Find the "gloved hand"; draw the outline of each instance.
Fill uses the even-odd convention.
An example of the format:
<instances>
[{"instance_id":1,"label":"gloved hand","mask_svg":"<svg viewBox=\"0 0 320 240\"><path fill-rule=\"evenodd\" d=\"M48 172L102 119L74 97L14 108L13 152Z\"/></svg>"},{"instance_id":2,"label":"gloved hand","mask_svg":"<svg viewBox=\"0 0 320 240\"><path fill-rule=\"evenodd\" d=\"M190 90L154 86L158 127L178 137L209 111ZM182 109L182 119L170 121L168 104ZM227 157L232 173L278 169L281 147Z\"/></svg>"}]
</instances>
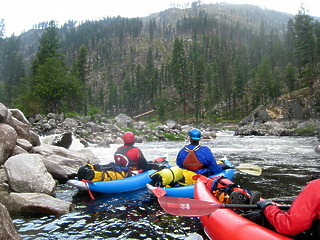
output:
<instances>
[{"instance_id":1,"label":"gloved hand","mask_svg":"<svg viewBox=\"0 0 320 240\"><path fill-rule=\"evenodd\" d=\"M221 165L223 169L224 170L234 168L229 166L230 165L225 164L221 164Z\"/></svg>"},{"instance_id":2,"label":"gloved hand","mask_svg":"<svg viewBox=\"0 0 320 240\"><path fill-rule=\"evenodd\" d=\"M257 204L263 211L267 206L272 205L274 204L272 203L271 202L267 200L265 200L257 202Z\"/></svg>"}]
</instances>

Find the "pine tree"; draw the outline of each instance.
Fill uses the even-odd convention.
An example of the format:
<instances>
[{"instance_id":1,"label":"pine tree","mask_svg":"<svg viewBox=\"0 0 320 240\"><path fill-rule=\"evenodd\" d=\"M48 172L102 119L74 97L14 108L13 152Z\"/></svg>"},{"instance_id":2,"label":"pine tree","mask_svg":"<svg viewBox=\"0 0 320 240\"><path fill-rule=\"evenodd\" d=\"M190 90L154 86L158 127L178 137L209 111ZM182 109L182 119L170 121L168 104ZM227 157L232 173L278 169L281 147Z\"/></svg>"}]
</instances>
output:
<instances>
[{"instance_id":1,"label":"pine tree","mask_svg":"<svg viewBox=\"0 0 320 240\"><path fill-rule=\"evenodd\" d=\"M79 49L79 53L73 67L73 73L76 78L77 78L80 92L76 93L74 94L76 94L73 99L74 100L76 105L75 107L78 109L82 109L85 115L87 115L88 107L88 86L87 81L88 69L87 58L88 52L86 47L83 43Z\"/></svg>"},{"instance_id":2,"label":"pine tree","mask_svg":"<svg viewBox=\"0 0 320 240\"><path fill-rule=\"evenodd\" d=\"M316 78L317 68L315 43L314 34L314 29L313 18L306 14L306 11L302 5L298 13L295 17L294 29L295 31L295 56L299 59L298 65L300 72L300 77L305 81L307 86L308 86L312 89Z\"/></svg>"},{"instance_id":3,"label":"pine tree","mask_svg":"<svg viewBox=\"0 0 320 240\"><path fill-rule=\"evenodd\" d=\"M35 105L38 105L38 109L35 109L35 111L44 113L53 112L55 113L64 109L68 106L68 102L73 98L70 97L79 91L79 85L75 77L68 72L65 66L63 56L60 51L61 44L60 43L60 39L57 28L54 21L51 21L42 36L40 40L39 50L38 51L35 59L32 63L32 76L30 88L30 96L33 100Z\"/></svg>"},{"instance_id":4,"label":"pine tree","mask_svg":"<svg viewBox=\"0 0 320 240\"><path fill-rule=\"evenodd\" d=\"M172 76L174 84L180 97L180 100L183 106L183 112L185 121L186 119L187 110L187 106L188 86L189 88L188 79L189 79L187 69L187 64L186 55L183 46L183 40L178 38L177 37L174 41L172 53L171 67L172 69Z\"/></svg>"},{"instance_id":5,"label":"pine tree","mask_svg":"<svg viewBox=\"0 0 320 240\"><path fill-rule=\"evenodd\" d=\"M13 35L9 38L4 39L3 42L2 52L2 56L0 67L1 67L0 72L2 73L0 77L3 81L4 85L4 90L2 94L1 93L1 98L4 103L9 106L18 99L23 92L24 88L24 83L25 71L23 62L22 53L20 47L20 39Z\"/></svg>"}]
</instances>

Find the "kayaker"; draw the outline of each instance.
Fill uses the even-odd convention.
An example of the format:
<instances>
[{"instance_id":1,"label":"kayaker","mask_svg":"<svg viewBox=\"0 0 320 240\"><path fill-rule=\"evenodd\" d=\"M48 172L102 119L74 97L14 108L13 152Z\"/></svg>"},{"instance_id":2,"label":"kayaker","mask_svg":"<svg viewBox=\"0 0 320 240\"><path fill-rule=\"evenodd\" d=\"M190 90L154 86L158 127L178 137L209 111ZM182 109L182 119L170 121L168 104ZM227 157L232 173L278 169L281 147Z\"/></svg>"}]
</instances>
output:
<instances>
[{"instance_id":1,"label":"kayaker","mask_svg":"<svg viewBox=\"0 0 320 240\"><path fill-rule=\"evenodd\" d=\"M125 132L123 135L122 140L123 138L124 145L118 148L114 155L114 159L115 163L120 165L125 166L135 171L137 170L141 172L149 170L148 169L148 164L141 150L137 147L133 146L135 142L135 135L131 132Z\"/></svg>"},{"instance_id":2,"label":"kayaker","mask_svg":"<svg viewBox=\"0 0 320 240\"><path fill-rule=\"evenodd\" d=\"M217 164L216 160L209 147L200 145L201 135L201 131L195 128L189 131L190 143L189 145L185 145L179 152L176 159L176 164L181 168L187 169L206 176L209 176L213 174L221 172L222 170L230 168L228 165L222 164L221 165Z\"/></svg>"},{"instance_id":3,"label":"kayaker","mask_svg":"<svg viewBox=\"0 0 320 240\"><path fill-rule=\"evenodd\" d=\"M295 236L294 239L320 239L320 197L319 193L320 185L320 175L312 177L310 182L308 182L306 186L293 202L288 212L284 212L271 202L266 200L258 202L257 205L262 209L264 214L267 219L271 224L278 232L282 234L291 236Z\"/></svg>"}]
</instances>

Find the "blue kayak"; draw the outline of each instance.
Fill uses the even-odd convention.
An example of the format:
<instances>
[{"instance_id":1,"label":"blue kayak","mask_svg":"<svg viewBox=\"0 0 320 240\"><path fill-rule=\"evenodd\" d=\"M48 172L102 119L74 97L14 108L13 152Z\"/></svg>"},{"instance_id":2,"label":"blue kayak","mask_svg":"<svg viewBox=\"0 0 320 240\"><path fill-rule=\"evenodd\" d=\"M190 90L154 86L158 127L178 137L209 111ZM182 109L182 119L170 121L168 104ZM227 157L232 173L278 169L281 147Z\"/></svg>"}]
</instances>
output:
<instances>
[{"instance_id":1,"label":"blue kayak","mask_svg":"<svg viewBox=\"0 0 320 240\"><path fill-rule=\"evenodd\" d=\"M68 180L69 184L76 187L80 190L87 191L89 186L90 191L104 193L119 193L131 191L142 188L145 188L147 183L151 181L150 175L157 171L158 170L150 170L130 177L117 180L109 181L104 181L88 182L86 187L86 183L76 180Z\"/></svg>"},{"instance_id":2,"label":"blue kayak","mask_svg":"<svg viewBox=\"0 0 320 240\"><path fill-rule=\"evenodd\" d=\"M175 187L163 187L162 189L166 192L165 196L177 197L184 198L193 198L194 196L194 184L191 184L191 185ZM234 169L227 169L221 172L210 176L209 178L216 176L223 176L231 180L233 180L235 171L236 169L232 168ZM224 158L222 159L221 159L224 163L225 164L229 165L230 167L234 167L234 166L228 159Z\"/></svg>"}]
</instances>

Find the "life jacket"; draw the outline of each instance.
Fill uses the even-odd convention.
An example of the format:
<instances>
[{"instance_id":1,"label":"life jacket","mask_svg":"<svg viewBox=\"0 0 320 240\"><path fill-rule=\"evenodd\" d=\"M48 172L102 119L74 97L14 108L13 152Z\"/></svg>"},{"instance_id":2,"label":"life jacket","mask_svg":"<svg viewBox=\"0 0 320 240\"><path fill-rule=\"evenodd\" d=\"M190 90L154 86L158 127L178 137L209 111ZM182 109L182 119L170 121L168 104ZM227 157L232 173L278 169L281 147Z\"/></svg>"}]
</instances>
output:
<instances>
[{"instance_id":1,"label":"life jacket","mask_svg":"<svg viewBox=\"0 0 320 240\"><path fill-rule=\"evenodd\" d=\"M243 204L249 203L249 200L252 194L251 193L249 189L247 188L242 187L236 184L227 178L222 176L212 177L213 182L211 184L212 193L221 203L228 204L232 203L232 199L230 199L231 192L238 191L243 194Z\"/></svg>"},{"instance_id":2,"label":"life jacket","mask_svg":"<svg viewBox=\"0 0 320 240\"><path fill-rule=\"evenodd\" d=\"M79 168L77 174L79 180L99 181L108 181L122 179L126 177L129 169L128 168L119 166L114 163L110 163L106 165L97 164L93 165L91 164L87 164Z\"/></svg>"},{"instance_id":3,"label":"life jacket","mask_svg":"<svg viewBox=\"0 0 320 240\"><path fill-rule=\"evenodd\" d=\"M133 170L136 170L138 167L138 163L139 159L135 160L130 159L127 154L127 153L130 149L137 148L133 146L129 146L127 147L122 147L118 148L114 155L114 159L115 163L119 165L128 167Z\"/></svg>"},{"instance_id":4,"label":"life jacket","mask_svg":"<svg viewBox=\"0 0 320 240\"><path fill-rule=\"evenodd\" d=\"M195 153L196 151L200 149L201 146L199 145L192 149L194 150L188 149L185 145L184 150L188 152L188 154L186 158L183 162L183 167L187 169L192 171L196 171L200 169L205 165L199 161Z\"/></svg>"},{"instance_id":5,"label":"life jacket","mask_svg":"<svg viewBox=\"0 0 320 240\"><path fill-rule=\"evenodd\" d=\"M179 180L183 178L183 171L181 168L177 167L169 167L171 168L166 168L156 172L150 175L151 180L150 184L153 186L160 187L170 187L173 183L177 183Z\"/></svg>"}]
</instances>

